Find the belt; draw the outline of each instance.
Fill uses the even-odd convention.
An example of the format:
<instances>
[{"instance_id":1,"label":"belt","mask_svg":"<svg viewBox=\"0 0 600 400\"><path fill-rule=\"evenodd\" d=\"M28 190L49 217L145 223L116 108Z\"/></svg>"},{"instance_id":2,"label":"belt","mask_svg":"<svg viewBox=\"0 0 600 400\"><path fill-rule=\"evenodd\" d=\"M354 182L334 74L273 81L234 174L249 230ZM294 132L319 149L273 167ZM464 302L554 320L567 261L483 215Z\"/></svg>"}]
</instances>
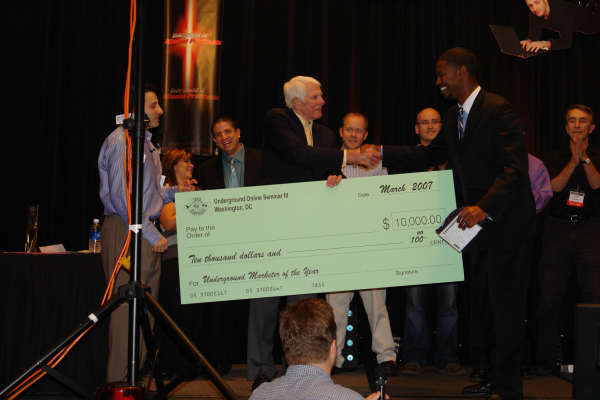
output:
<instances>
[{"instance_id":1,"label":"belt","mask_svg":"<svg viewBox=\"0 0 600 400\"><path fill-rule=\"evenodd\" d=\"M588 220L592 219L592 215L590 214L576 215L566 215L554 214L550 214L550 216L556 218L566 220L570 220L571 222L575 222L584 220Z\"/></svg>"}]
</instances>

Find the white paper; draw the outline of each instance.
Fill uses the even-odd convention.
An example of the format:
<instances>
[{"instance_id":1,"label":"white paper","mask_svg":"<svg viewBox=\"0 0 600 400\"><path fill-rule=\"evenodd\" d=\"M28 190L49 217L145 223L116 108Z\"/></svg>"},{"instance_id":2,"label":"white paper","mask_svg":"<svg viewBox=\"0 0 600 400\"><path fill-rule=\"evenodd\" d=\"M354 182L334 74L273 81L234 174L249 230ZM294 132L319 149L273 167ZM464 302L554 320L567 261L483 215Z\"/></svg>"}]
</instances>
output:
<instances>
[{"instance_id":1,"label":"white paper","mask_svg":"<svg viewBox=\"0 0 600 400\"><path fill-rule=\"evenodd\" d=\"M66 252L65 248L64 248L63 244L56 244L58 245L54 245L39 247L41 253L62 253Z\"/></svg>"},{"instance_id":2,"label":"white paper","mask_svg":"<svg viewBox=\"0 0 600 400\"><path fill-rule=\"evenodd\" d=\"M480 225L476 224L476 225L470 228L463 230L459 228L459 223L457 222L458 214L443 231L438 234L444 240L457 251L460 252L464 249L479 232L482 229Z\"/></svg>"}]
</instances>

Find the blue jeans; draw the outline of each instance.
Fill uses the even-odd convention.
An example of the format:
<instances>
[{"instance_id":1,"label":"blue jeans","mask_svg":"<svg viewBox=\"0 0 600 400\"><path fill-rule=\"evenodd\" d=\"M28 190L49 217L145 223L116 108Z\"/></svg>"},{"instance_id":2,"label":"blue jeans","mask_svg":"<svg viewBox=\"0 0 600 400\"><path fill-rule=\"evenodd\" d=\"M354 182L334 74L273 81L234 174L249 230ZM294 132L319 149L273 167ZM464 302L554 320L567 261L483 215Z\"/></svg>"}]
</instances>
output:
<instances>
[{"instance_id":1,"label":"blue jeans","mask_svg":"<svg viewBox=\"0 0 600 400\"><path fill-rule=\"evenodd\" d=\"M406 288L407 298L403 360L407 363L416 363L423 368L427 363L430 337L424 308L426 291L430 286L435 288L438 302L436 324L436 345L434 359L435 364L440 370L453 363L459 364L457 353L457 329L458 311L456 301L458 289L458 283L443 284L412 286Z\"/></svg>"}]
</instances>

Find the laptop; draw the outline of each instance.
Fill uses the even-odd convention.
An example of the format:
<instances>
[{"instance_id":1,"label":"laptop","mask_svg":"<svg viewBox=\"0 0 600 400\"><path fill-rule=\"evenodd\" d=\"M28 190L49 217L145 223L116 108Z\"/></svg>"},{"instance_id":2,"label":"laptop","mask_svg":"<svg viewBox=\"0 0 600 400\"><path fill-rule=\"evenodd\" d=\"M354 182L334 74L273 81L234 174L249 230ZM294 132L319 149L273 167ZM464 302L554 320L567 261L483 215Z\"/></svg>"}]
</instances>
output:
<instances>
[{"instance_id":1,"label":"laptop","mask_svg":"<svg viewBox=\"0 0 600 400\"><path fill-rule=\"evenodd\" d=\"M502 53L508 54L522 58L527 58L541 54L546 52L546 50L539 50L536 52L527 51L523 49L514 27L509 26L489 25L500 47Z\"/></svg>"}]
</instances>

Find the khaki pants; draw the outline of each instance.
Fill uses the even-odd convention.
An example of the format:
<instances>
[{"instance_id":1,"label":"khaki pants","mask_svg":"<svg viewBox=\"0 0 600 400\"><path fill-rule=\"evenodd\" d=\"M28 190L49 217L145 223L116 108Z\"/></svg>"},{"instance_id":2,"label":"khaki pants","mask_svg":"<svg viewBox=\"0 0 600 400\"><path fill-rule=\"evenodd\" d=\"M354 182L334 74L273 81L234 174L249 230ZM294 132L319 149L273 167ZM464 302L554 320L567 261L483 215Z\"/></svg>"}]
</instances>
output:
<instances>
[{"instance_id":1,"label":"khaki pants","mask_svg":"<svg viewBox=\"0 0 600 400\"><path fill-rule=\"evenodd\" d=\"M129 304L126 300L116 308L111 314L109 333L109 352L107 376L107 382L126 381L127 374L129 310ZM128 228L122 219L116 214L105 216L102 227L102 239L101 256L107 282L110 278L128 233ZM158 294L160 277L161 255L152 251L150 243L142 238L141 261L141 279L143 283L151 288L153 297L157 298ZM117 288L128 283L131 277L127 270L121 269L115 280L113 295ZM142 338L140 342L140 366L143 365L146 349ZM153 326L154 316L149 314L150 325Z\"/></svg>"}]
</instances>

